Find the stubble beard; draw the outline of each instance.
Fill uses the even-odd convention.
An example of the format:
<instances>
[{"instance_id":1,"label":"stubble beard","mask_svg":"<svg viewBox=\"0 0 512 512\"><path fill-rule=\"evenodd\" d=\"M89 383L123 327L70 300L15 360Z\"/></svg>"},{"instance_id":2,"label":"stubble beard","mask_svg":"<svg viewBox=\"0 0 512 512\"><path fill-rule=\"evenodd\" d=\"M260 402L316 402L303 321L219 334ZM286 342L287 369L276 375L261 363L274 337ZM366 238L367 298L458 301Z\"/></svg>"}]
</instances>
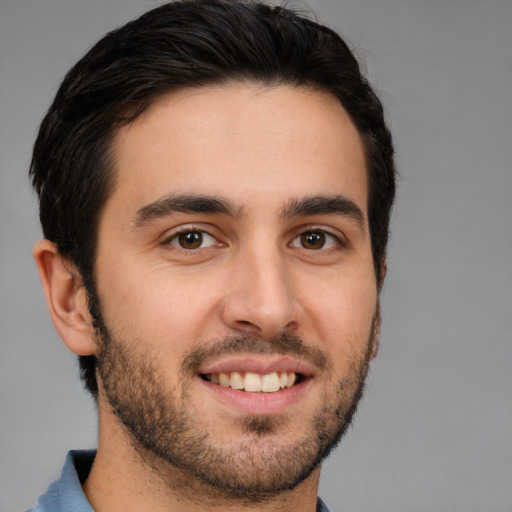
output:
<instances>
[{"instance_id":1,"label":"stubble beard","mask_svg":"<svg viewBox=\"0 0 512 512\"><path fill-rule=\"evenodd\" d=\"M227 447L212 436L188 392L190 382L198 365L213 355L241 352L254 354L277 353L308 358L332 376L333 363L318 349L311 349L298 337L285 334L272 340L263 340L250 336L229 338L213 344L205 344L186 356L182 362L178 384L170 390L156 357L132 348L143 344L131 344L110 332L100 316L95 315L98 347L97 373L107 401L129 438L141 461L159 474L169 486L189 487L191 499L198 495L198 489L218 499L220 495L226 499L246 503L261 502L293 489L309 477L340 441L350 424L362 395L371 357L371 347L376 340L380 320L377 307L364 358L352 367L349 375L342 376L326 391L324 403L310 416L310 424L303 435L292 443L286 444L276 439L286 420L272 416L246 416L237 420L241 442L234 447Z\"/></svg>"}]
</instances>

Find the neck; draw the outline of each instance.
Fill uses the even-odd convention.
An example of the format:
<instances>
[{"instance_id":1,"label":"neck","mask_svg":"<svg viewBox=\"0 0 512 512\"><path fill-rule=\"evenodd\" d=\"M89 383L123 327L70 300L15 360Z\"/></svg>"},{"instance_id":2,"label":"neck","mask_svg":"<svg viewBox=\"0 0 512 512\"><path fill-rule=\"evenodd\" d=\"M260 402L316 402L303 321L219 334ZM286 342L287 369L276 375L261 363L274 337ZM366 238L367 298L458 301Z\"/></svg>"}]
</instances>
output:
<instances>
[{"instance_id":1,"label":"neck","mask_svg":"<svg viewBox=\"0 0 512 512\"><path fill-rule=\"evenodd\" d=\"M95 512L148 512L198 512L207 510L213 512L233 512L241 509L255 511L314 512L316 508L320 469L318 468L303 482L293 490L270 496L256 497L252 500L242 497L238 497L224 490L216 488L177 468L155 456L143 452L134 445L130 436L120 424L111 411L99 401L99 434L97 455L89 476L83 487L86 496Z\"/></svg>"}]
</instances>

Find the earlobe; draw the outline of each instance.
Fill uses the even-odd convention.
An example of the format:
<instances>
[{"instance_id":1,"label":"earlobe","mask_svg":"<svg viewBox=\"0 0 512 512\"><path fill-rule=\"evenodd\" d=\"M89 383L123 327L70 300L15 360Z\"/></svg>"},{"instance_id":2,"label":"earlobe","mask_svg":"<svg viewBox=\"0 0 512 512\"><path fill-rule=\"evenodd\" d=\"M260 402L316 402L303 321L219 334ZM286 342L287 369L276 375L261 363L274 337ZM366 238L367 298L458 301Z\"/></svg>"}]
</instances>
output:
<instances>
[{"instance_id":1,"label":"earlobe","mask_svg":"<svg viewBox=\"0 0 512 512\"><path fill-rule=\"evenodd\" d=\"M377 356L379 345L379 337L378 335L373 339L371 340L370 353L370 360L372 360Z\"/></svg>"},{"instance_id":2,"label":"earlobe","mask_svg":"<svg viewBox=\"0 0 512 512\"><path fill-rule=\"evenodd\" d=\"M96 350L93 328L87 305L87 294L79 279L79 274L71 263L63 258L59 253L55 244L44 238L35 245L33 253L43 287L51 318L57 331L64 342L70 350L79 355L94 355Z\"/></svg>"},{"instance_id":3,"label":"earlobe","mask_svg":"<svg viewBox=\"0 0 512 512\"><path fill-rule=\"evenodd\" d=\"M378 302L375 314L373 320L372 330L369 348L369 357L371 361L377 356L379 345L380 333L381 325L381 321L380 302Z\"/></svg>"},{"instance_id":4,"label":"earlobe","mask_svg":"<svg viewBox=\"0 0 512 512\"><path fill-rule=\"evenodd\" d=\"M380 292L384 283L385 278L387 273L387 262L385 259L381 264L379 268L378 285L378 291Z\"/></svg>"},{"instance_id":5,"label":"earlobe","mask_svg":"<svg viewBox=\"0 0 512 512\"><path fill-rule=\"evenodd\" d=\"M372 330L372 334L369 347L369 355L371 361L377 356L379 345L381 322L380 301L378 298L376 311L374 316ZM379 273L377 281L377 287L379 296L387 273L387 263L384 259L379 268Z\"/></svg>"}]
</instances>

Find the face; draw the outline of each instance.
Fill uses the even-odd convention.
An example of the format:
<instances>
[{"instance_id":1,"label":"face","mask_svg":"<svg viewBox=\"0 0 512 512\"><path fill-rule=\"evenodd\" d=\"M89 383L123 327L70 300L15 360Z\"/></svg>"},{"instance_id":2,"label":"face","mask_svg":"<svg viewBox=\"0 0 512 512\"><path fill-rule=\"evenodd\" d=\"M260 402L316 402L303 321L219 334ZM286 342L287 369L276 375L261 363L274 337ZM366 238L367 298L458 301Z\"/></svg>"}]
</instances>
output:
<instances>
[{"instance_id":1,"label":"face","mask_svg":"<svg viewBox=\"0 0 512 512\"><path fill-rule=\"evenodd\" d=\"M110 404L109 420L125 433L154 468L171 467L230 494L256 498L294 487L308 476L337 441L355 409L371 357L375 354L378 325L377 294L367 216L367 181L362 143L356 129L336 98L325 93L287 86L234 85L188 90L163 97L115 136L113 152L117 182L101 217L95 273L103 325L99 338L100 404Z\"/></svg>"}]
</instances>

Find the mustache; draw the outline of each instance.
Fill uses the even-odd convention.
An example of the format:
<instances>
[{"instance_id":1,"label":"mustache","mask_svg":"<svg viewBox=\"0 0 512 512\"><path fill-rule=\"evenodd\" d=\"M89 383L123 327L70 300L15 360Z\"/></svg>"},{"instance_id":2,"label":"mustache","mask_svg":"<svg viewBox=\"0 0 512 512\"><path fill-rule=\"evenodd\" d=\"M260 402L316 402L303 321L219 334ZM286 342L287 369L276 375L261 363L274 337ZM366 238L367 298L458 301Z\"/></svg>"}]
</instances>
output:
<instances>
[{"instance_id":1,"label":"mustache","mask_svg":"<svg viewBox=\"0 0 512 512\"><path fill-rule=\"evenodd\" d=\"M252 334L246 334L228 337L213 343L204 343L196 348L184 359L182 367L186 373L195 372L207 361L223 356L236 354L269 355L285 355L305 360L314 365L320 370L328 370L331 366L329 360L324 352L316 347L306 344L300 336L284 332L279 335L268 339L264 339Z\"/></svg>"}]
</instances>

